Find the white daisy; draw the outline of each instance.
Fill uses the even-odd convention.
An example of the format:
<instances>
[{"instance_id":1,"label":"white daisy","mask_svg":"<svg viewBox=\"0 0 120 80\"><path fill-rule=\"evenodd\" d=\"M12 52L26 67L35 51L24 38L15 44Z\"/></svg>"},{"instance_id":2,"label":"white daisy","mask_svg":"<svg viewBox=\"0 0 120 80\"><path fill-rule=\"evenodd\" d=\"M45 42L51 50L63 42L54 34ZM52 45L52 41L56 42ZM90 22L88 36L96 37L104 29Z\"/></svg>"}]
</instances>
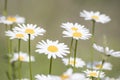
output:
<instances>
[{"instance_id":1,"label":"white daisy","mask_svg":"<svg viewBox=\"0 0 120 80\"><path fill-rule=\"evenodd\" d=\"M73 23L68 22L66 23L62 23L61 27L67 30L77 31L79 29L84 28L84 26L77 23L73 24Z\"/></svg>"},{"instance_id":2,"label":"white daisy","mask_svg":"<svg viewBox=\"0 0 120 80\"><path fill-rule=\"evenodd\" d=\"M65 65L70 65L74 67L74 58L70 57L70 61L69 58L63 58L62 60ZM80 58L76 58L75 67L77 68L85 66L85 62Z\"/></svg>"},{"instance_id":3,"label":"white daisy","mask_svg":"<svg viewBox=\"0 0 120 80\"><path fill-rule=\"evenodd\" d=\"M100 62L98 62L97 61L93 63L93 69L97 70L101 69L106 70L112 70L112 64L108 62L105 62L102 67L101 63L102 64L101 60ZM89 68L91 68L91 63L88 63L87 66Z\"/></svg>"},{"instance_id":4,"label":"white daisy","mask_svg":"<svg viewBox=\"0 0 120 80\"><path fill-rule=\"evenodd\" d=\"M2 16L0 18L0 23L1 23L5 24L10 25L14 23L21 24L21 23L25 23L25 18L23 17L21 17L17 15L15 16L6 16L8 17Z\"/></svg>"},{"instance_id":5,"label":"white daisy","mask_svg":"<svg viewBox=\"0 0 120 80\"><path fill-rule=\"evenodd\" d=\"M80 27L82 28L78 28L78 30L69 30L63 31L64 36L62 37L71 37L78 40L80 39L85 40L89 39L91 36L91 34L90 34L88 29L84 28L84 26Z\"/></svg>"},{"instance_id":6,"label":"white daisy","mask_svg":"<svg viewBox=\"0 0 120 80\"><path fill-rule=\"evenodd\" d=\"M62 80L57 76L51 75L47 75L47 76L42 74L42 75L37 74L35 77L35 80Z\"/></svg>"},{"instance_id":7,"label":"white daisy","mask_svg":"<svg viewBox=\"0 0 120 80\"><path fill-rule=\"evenodd\" d=\"M103 78L104 76L104 72L101 72L100 75L99 74L100 71L92 70L94 71L90 70L86 69L88 70L84 71L87 77L93 77L98 78L98 76L100 76L100 78Z\"/></svg>"},{"instance_id":8,"label":"white daisy","mask_svg":"<svg viewBox=\"0 0 120 80\"><path fill-rule=\"evenodd\" d=\"M87 20L93 20L97 22L104 23L106 23L110 21L111 19L110 20L109 16L107 16L104 14L100 14L100 12L96 11L98 12L89 11L91 12L84 10L82 11L84 12L80 12L80 17L84 17L86 21Z\"/></svg>"},{"instance_id":9,"label":"white daisy","mask_svg":"<svg viewBox=\"0 0 120 80\"><path fill-rule=\"evenodd\" d=\"M18 24L18 27L15 27L15 30L18 31L26 33L26 34L30 34L31 36L31 40L33 40L36 36L41 35L42 35L46 32L43 28L37 27L37 25L30 24L24 25L26 24Z\"/></svg>"},{"instance_id":10,"label":"white daisy","mask_svg":"<svg viewBox=\"0 0 120 80\"><path fill-rule=\"evenodd\" d=\"M114 51L112 48L110 51L109 47L104 47L94 44L93 43L93 48L98 51L102 53L105 53L105 55L110 56L116 57L120 57L120 51Z\"/></svg>"},{"instance_id":11,"label":"white daisy","mask_svg":"<svg viewBox=\"0 0 120 80\"><path fill-rule=\"evenodd\" d=\"M20 54L16 53L14 53L12 58L11 58L10 62L19 61L17 60L24 62L29 62L29 55L26 53L20 52ZM35 59L32 55L31 57L31 61L35 61Z\"/></svg>"},{"instance_id":12,"label":"white daisy","mask_svg":"<svg viewBox=\"0 0 120 80\"><path fill-rule=\"evenodd\" d=\"M75 73L71 75L69 80L87 80L84 74L80 73Z\"/></svg>"},{"instance_id":13,"label":"white daisy","mask_svg":"<svg viewBox=\"0 0 120 80\"><path fill-rule=\"evenodd\" d=\"M63 43L59 43L58 39L57 41L46 40L46 42L42 40L43 41L39 42L39 44L37 44L36 48L39 48L35 51L41 54L43 53L47 55L48 55L48 59L50 59L52 56L55 60L56 58L57 57L63 58L63 56L65 56L70 52L68 50L70 49L67 47L68 46Z\"/></svg>"},{"instance_id":14,"label":"white daisy","mask_svg":"<svg viewBox=\"0 0 120 80\"><path fill-rule=\"evenodd\" d=\"M10 39L16 39L14 38L19 39L23 39L25 41L29 40L28 39L28 35L26 33L13 30L14 31L7 30L9 31L4 32L7 33L5 35L10 37Z\"/></svg>"},{"instance_id":15,"label":"white daisy","mask_svg":"<svg viewBox=\"0 0 120 80\"><path fill-rule=\"evenodd\" d=\"M71 75L72 77L73 72L72 68L68 68L70 69L66 69L68 70L66 71L60 76L61 80L70 80Z\"/></svg>"}]
</instances>

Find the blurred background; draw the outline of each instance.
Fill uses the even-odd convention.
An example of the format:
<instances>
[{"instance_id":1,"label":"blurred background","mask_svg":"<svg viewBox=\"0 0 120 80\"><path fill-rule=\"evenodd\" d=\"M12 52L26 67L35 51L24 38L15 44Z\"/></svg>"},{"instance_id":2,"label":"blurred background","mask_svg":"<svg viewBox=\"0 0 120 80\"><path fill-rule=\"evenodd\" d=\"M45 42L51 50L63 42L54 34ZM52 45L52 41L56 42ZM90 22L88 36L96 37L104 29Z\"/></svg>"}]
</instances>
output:
<instances>
[{"instance_id":1,"label":"blurred background","mask_svg":"<svg viewBox=\"0 0 120 80\"><path fill-rule=\"evenodd\" d=\"M98 45L103 45L103 36L105 35L107 38L107 42L110 49L114 49L115 51L119 51L120 49L120 0L8 0L8 14L11 15L17 15L22 16L26 18L26 23L30 23L39 25L47 31L44 36L40 36L36 37L36 39L32 41L32 55L34 55L36 59L36 61L32 63L32 67L33 75L40 74L48 74L49 62L50 61L46 58L48 57L43 54L41 54L35 53L36 47L36 45L39 41L48 39L53 40L59 40L60 42L64 42L65 44L70 45L71 38L63 38L62 31L64 30L60 27L62 23L68 22L77 23L84 25L91 31L91 25L92 25L91 21L86 21L82 18L78 16L80 16L80 12L84 10L93 11L99 11L104 14L110 16L111 20L109 23L103 24L97 23L96 26L95 34L95 39ZM5 26L2 24L0 24L0 80L7 80L7 78L5 74L8 68L7 61L5 56L7 53L7 41L5 35ZM86 40L86 41L79 40L78 50L77 52L77 56L81 58L87 62L89 62L90 58L90 40ZM113 77L117 77L120 76L120 58L117 58L111 57L107 60L113 65L113 69L110 71L105 71L107 76ZM61 74L65 71L66 71L67 67L62 63L61 59L55 59L53 62L53 69L52 74L60 75ZM29 77L28 64L29 63L23 63L22 68L22 76L25 77ZM95 60L98 61L102 59L101 54L98 53L100 52L95 51ZM0 13L1 15L4 8L4 0L0 0ZM27 52L27 42L21 42L23 43L21 51L26 52ZM13 46L16 50L17 42L15 39L14 41Z\"/></svg>"}]
</instances>

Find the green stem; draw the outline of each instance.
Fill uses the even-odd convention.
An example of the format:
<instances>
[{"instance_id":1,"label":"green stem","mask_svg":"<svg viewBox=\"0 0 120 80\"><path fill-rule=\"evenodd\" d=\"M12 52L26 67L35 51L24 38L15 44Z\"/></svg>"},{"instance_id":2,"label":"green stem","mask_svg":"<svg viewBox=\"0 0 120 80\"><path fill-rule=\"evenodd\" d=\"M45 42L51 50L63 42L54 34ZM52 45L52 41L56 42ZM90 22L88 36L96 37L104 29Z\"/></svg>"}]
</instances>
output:
<instances>
[{"instance_id":1,"label":"green stem","mask_svg":"<svg viewBox=\"0 0 120 80\"><path fill-rule=\"evenodd\" d=\"M30 46L31 41L30 40L31 36L32 35L28 34L29 38L28 43L28 48L29 60L29 66L30 76L30 80L32 80L32 72L31 59L31 44Z\"/></svg>"},{"instance_id":2,"label":"green stem","mask_svg":"<svg viewBox=\"0 0 120 80\"><path fill-rule=\"evenodd\" d=\"M13 61L12 66L12 70L13 74L12 77L13 75L13 80L17 79L16 78L16 73L15 75L16 70L15 69L15 63Z\"/></svg>"},{"instance_id":3,"label":"green stem","mask_svg":"<svg viewBox=\"0 0 120 80\"><path fill-rule=\"evenodd\" d=\"M70 52L69 56L68 65L70 62L70 58L72 53L72 49L73 41L73 37L70 44Z\"/></svg>"},{"instance_id":4,"label":"green stem","mask_svg":"<svg viewBox=\"0 0 120 80\"><path fill-rule=\"evenodd\" d=\"M93 45L95 42L94 38L95 34L95 21L93 19L92 23L93 21L92 26L92 36L91 41L92 45L90 46L94 46ZM91 51L91 67L93 70L93 66L94 56L94 49L92 47Z\"/></svg>"},{"instance_id":5,"label":"green stem","mask_svg":"<svg viewBox=\"0 0 120 80\"><path fill-rule=\"evenodd\" d=\"M105 59L103 59L101 65L101 67L99 71L98 78L97 80L100 80L100 75L102 71L103 66L105 62Z\"/></svg>"},{"instance_id":6,"label":"green stem","mask_svg":"<svg viewBox=\"0 0 120 80\"><path fill-rule=\"evenodd\" d=\"M74 56L74 72L75 70L75 66L76 60L77 48L78 40L76 40L75 45Z\"/></svg>"},{"instance_id":7,"label":"green stem","mask_svg":"<svg viewBox=\"0 0 120 80\"><path fill-rule=\"evenodd\" d=\"M3 15L6 16L7 16L7 5L8 1L6 0L5 0L4 5Z\"/></svg>"},{"instance_id":8,"label":"green stem","mask_svg":"<svg viewBox=\"0 0 120 80\"><path fill-rule=\"evenodd\" d=\"M51 56L50 61L49 72L49 74L51 74L52 68L52 58Z\"/></svg>"},{"instance_id":9,"label":"green stem","mask_svg":"<svg viewBox=\"0 0 120 80\"><path fill-rule=\"evenodd\" d=\"M18 56L19 66L19 71L18 72L19 76L19 80L21 80L21 63L20 58L19 60L20 56L20 47L21 39L18 39L18 53L19 57Z\"/></svg>"}]
</instances>

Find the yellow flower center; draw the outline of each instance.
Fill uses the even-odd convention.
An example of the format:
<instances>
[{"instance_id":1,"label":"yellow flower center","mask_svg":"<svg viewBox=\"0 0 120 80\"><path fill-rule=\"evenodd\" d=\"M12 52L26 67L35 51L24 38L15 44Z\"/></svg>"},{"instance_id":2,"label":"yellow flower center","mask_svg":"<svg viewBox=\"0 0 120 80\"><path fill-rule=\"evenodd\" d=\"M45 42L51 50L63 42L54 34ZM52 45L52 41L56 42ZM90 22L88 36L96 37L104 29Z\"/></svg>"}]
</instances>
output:
<instances>
[{"instance_id":1,"label":"yellow flower center","mask_svg":"<svg viewBox=\"0 0 120 80\"><path fill-rule=\"evenodd\" d=\"M72 27L71 30L76 31L79 29L75 27Z\"/></svg>"},{"instance_id":2,"label":"yellow flower center","mask_svg":"<svg viewBox=\"0 0 120 80\"><path fill-rule=\"evenodd\" d=\"M58 48L56 46L52 45L48 47L48 51L53 52L57 52L58 50Z\"/></svg>"},{"instance_id":3,"label":"yellow flower center","mask_svg":"<svg viewBox=\"0 0 120 80\"><path fill-rule=\"evenodd\" d=\"M82 34L79 32L74 32L73 35L73 37L82 37Z\"/></svg>"},{"instance_id":4,"label":"yellow flower center","mask_svg":"<svg viewBox=\"0 0 120 80\"><path fill-rule=\"evenodd\" d=\"M74 60L70 60L69 64L74 65ZM75 63L76 65L76 62Z\"/></svg>"},{"instance_id":5,"label":"yellow flower center","mask_svg":"<svg viewBox=\"0 0 120 80\"><path fill-rule=\"evenodd\" d=\"M34 34L36 32L32 29L29 29L29 28L25 30L25 33L30 34Z\"/></svg>"},{"instance_id":6,"label":"yellow flower center","mask_svg":"<svg viewBox=\"0 0 120 80\"><path fill-rule=\"evenodd\" d=\"M64 74L61 76L61 80L64 80L69 78L69 76Z\"/></svg>"},{"instance_id":7,"label":"yellow flower center","mask_svg":"<svg viewBox=\"0 0 120 80\"><path fill-rule=\"evenodd\" d=\"M101 69L102 67L102 65L101 64L98 64L97 63L96 68Z\"/></svg>"},{"instance_id":8,"label":"yellow flower center","mask_svg":"<svg viewBox=\"0 0 120 80\"><path fill-rule=\"evenodd\" d=\"M16 37L19 38L23 38L25 36L22 34L16 34Z\"/></svg>"},{"instance_id":9,"label":"yellow flower center","mask_svg":"<svg viewBox=\"0 0 120 80\"><path fill-rule=\"evenodd\" d=\"M97 75L97 73L96 72L92 72L88 74L92 77L96 77Z\"/></svg>"},{"instance_id":10,"label":"yellow flower center","mask_svg":"<svg viewBox=\"0 0 120 80\"><path fill-rule=\"evenodd\" d=\"M18 60L23 61L25 58L23 56L19 56L18 59Z\"/></svg>"},{"instance_id":11,"label":"yellow flower center","mask_svg":"<svg viewBox=\"0 0 120 80\"><path fill-rule=\"evenodd\" d=\"M14 17L7 17L7 20L10 21L15 22L16 20L16 18Z\"/></svg>"},{"instance_id":12,"label":"yellow flower center","mask_svg":"<svg viewBox=\"0 0 120 80\"><path fill-rule=\"evenodd\" d=\"M92 19L97 20L99 19L99 17L94 15L93 17L92 15Z\"/></svg>"}]
</instances>

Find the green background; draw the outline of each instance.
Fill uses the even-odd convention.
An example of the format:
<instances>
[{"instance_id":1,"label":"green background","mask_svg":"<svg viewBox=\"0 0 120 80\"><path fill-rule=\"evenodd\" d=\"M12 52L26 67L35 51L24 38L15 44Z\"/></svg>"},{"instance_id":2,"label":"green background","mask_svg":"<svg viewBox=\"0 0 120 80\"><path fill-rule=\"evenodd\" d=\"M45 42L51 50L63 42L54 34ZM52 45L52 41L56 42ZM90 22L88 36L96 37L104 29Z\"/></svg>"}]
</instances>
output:
<instances>
[{"instance_id":1,"label":"green background","mask_svg":"<svg viewBox=\"0 0 120 80\"><path fill-rule=\"evenodd\" d=\"M32 65L33 76L37 74L47 74L48 72L49 65L49 61L45 55L43 54L39 54L35 53L36 45L39 41L48 39L53 40L58 40L61 42L63 42L68 45L70 44L70 38L63 38L62 32L64 30L60 27L62 23L68 22L77 23L84 25L91 31L91 25L92 25L90 21L85 21L83 18L79 17L81 11L85 10L92 11L99 11L109 16L112 20L108 23L104 24L98 23L96 24L95 35L95 40L99 45L103 45L103 38L104 34L107 38L109 48L117 51L120 50L120 42L119 44L120 38L120 0L8 0L8 14L11 15L18 15L22 16L26 18L26 23L30 23L39 25L47 31L44 36L39 36L35 38L36 39L32 41L32 55L34 55L36 59L36 60ZM5 26L2 24L0 24L0 80L7 80L5 73L6 72L8 68L7 61L5 55L6 55L8 50L6 37L5 36ZM89 50L90 44L90 40L82 41L84 40L79 40L78 50L77 52L77 56L81 58L87 62L89 62L90 58L90 48ZM118 58L111 57L107 60L113 65L113 69L110 71L105 71L107 76L114 77L118 77L120 73L120 59ZM55 59L53 62L53 69L52 74L60 75L68 68L62 63L61 59ZM29 77L28 64L29 63L23 63L22 76L25 77ZM21 51L26 52L27 52L27 42L22 41L22 47ZM4 8L4 0L0 0L0 13L1 15ZM96 50L95 53L95 59L96 61L101 60L101 54L99 54ZM14 41L13 46L14 50L16 50L17 44L17 40L12 40ZM82 69L77 69L80 70Z\"/></svg>"}]
</instances>

